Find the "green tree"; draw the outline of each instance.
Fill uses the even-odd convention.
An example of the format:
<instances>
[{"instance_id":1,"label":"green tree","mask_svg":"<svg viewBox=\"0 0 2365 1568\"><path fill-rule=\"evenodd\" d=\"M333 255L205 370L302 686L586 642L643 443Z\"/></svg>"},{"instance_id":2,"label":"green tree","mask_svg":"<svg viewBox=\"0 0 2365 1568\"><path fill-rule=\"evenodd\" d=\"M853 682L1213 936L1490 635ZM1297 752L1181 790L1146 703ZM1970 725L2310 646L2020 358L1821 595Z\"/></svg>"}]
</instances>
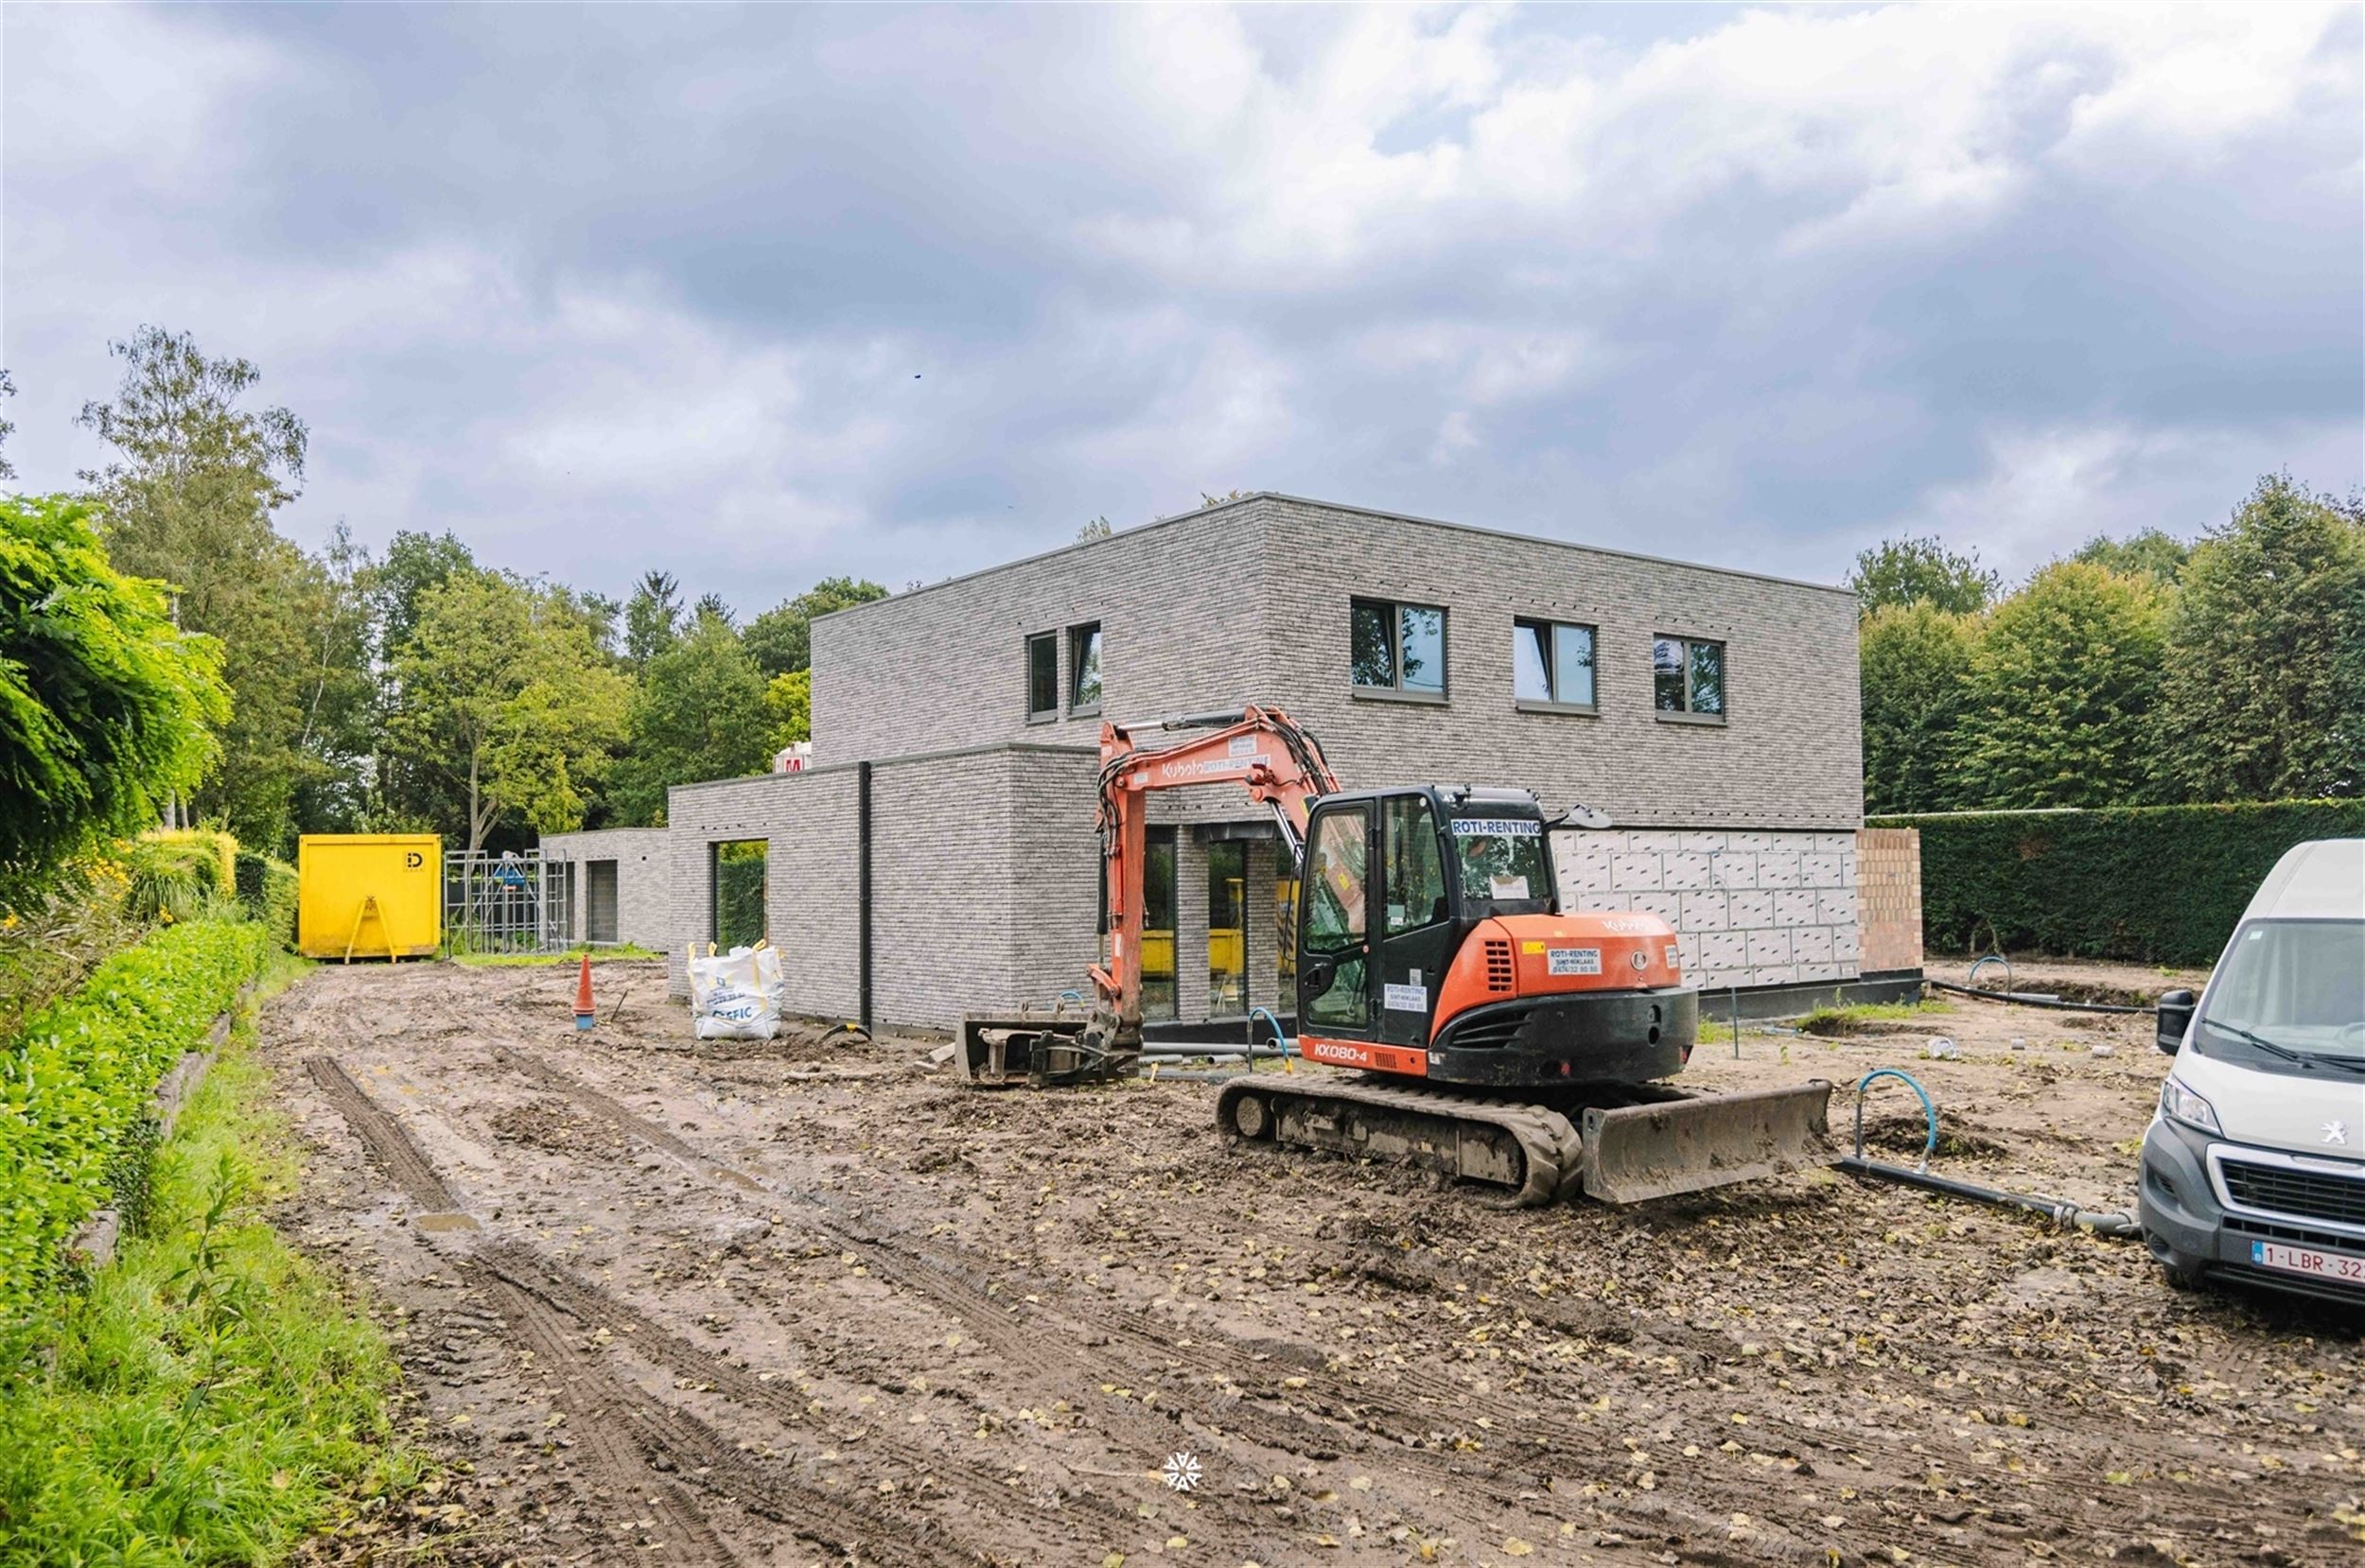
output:
<instances>
[{"instance_id":1,"label":"green tree","mask_svg":"<svg viewBox=\"0 0 2365 1568\"><path fill-rule=\"evenodd\" d=\"M1862 716L1866 812L1944 811L1962 804L1955 768L1971 669L1980 632L1978 618L1947 612L1928 603L1890 604L1868 613L1860 623Z\"/></svg>"},{"instance_id":2,"label":"green tree","mask_svg":"<svg viewBox=\"0 0 2365 1568\"><path fill-rule=\"evenodd\" d=\"M772 753L811 740L811 670L785 671L773 677L764 688L763 704L768 725L767 745Z\"/></svg>"},{"instance_id":3,"label":"green tree","mask_svg":"<svg viewBox=\"0 0 2365 1568\"><path fill-rule=\"evenodd\" d=\"M93 508L63 497L0 497L0 905L37 883L62 858L86 845L96 835L151 827L161 800L194 786L215 751L211 729L228 717L218 642L173 627L161 585L114 571L92 523Z\"/></svg>"},{"instance_id":4,"label":"green tree","mask_svg":"<svg viewBox=\"0 0 2365 1568\"><path fill-rule=\"evenodd\" d=\"M609 666L580 618L551 590L496 574L459 574L420 597L418 624L394 664L401 702L388 724L389 740L413 768L441 776L463 802L465 846L475 852L503 817L514 815L540 833L569 830L583 821L585 787L602 775L624 729L631 683Z\"/></svg>"},{"instance_id":5,"label":"green tree","mask_svg":"<svg viewBox=\"0 0 2365 1568\"><path fill-rule=\"evenodd\" d=\"M636 671L645 669L650 660L672 647L678 638L682 615L676 580L669 573L654 569L644 574L624 606L624 650L626 661Z\"/></svg>"},{"instance_id":6,"label":"green tree","mask_svg":"<svg viewBox=\"0 0 2365 1568\"><path fill-rule=\"evenodd\" d=\"M763 677L729 623L714 616L700 616L674 647L651 658L631 706L629 753L619 762L609 799L618 819L629 825L648 825L662 822L669 785L763 772L770 755Z\"/></svg>"},{"instance_id":7,"label":"green tree","mask_svg":"<svg viewBox=\"0 0 2365 1568\"><path fill-rule=\"evenodd\" d=\"M1949 613L1969 614L1986 609L2001 587L2000 573L1981 567L1975 549L1964 554L1950 553L1936 536L1884 541L1859 553L1846 584L1859 595L1861 615L1890 605L1924 603Z\"/></svg>"},{"instance_id":8,"label":"green tree","mask_svg":"<svg viewBox=\"0 0 2365 1568\"><path fill-rule=\"evenodd\" d=\"M2144 531L2122 541L2099 535L2088 541L2070 558L2128 575L2148 576L2164 584L2176 584L2190 554L2190 546L2157 528Z\"/></svg>"},{"instance_id":9,"label":"green tree","mask_svg":"<svg viewBox=\"0 0 2365 1568\"><path fill-rule=\"evenodd\" d=\"M878 583L841 576L823 580L805 592L756 617L744 634L747 648L765 678L810 668L810 630L812 620L825 614L887 597L887 591Z\"/></svg>"},{"instance_id":10,"label":"green tree","mask_svg":"<svg viewBox=\"0 0 2365 1568\"><path fill-rule=\"evenodd\" d=\"M2161 681L2168 597L2155 582L2076 562L2056 562L1992 611L1971 659L1959 763L1966 805L1993 809L2144 804L2156 798L2160 740L2153 720Z\"/></svg>"},{"instance_id":11,"label":"green tree","mask_svg":"<svg viewBox=\"0 0 2365 1568\"><path fill-rule=\"evenodd\" d=\"M2203 801L2352 796L2365 791L2365 508L2314 495L2281 475L2265 477L2227 524L2212 530L2190 555L2169 633L2164 732L2174 739L2170 772L2188 795Z\"/></svg>"},{"instance_id":12,"label":"green tree","mask_svg":"<svg viewBox=\"0 0 2365 1568\"><path fill-rule=\"evenodd\" d=\"M118 570L170 582L176 623L219 639L233 705L221 737L221 764L191 796L197 813L224 821L245 842L285 847L293 828L293 797L299 782L319 776L332 765L301 750L307 655L324 593L322 568L273 531L272 515L302 476L307 438L304 425L283 407L251 410L238 406L260 375L246 359L207 357L188 336L148 326L109 348L126 366L115 401L86 403L79 420L116 450L117 461L81 477L95 488L110 555Z\"/></svg>"}]
</instances>

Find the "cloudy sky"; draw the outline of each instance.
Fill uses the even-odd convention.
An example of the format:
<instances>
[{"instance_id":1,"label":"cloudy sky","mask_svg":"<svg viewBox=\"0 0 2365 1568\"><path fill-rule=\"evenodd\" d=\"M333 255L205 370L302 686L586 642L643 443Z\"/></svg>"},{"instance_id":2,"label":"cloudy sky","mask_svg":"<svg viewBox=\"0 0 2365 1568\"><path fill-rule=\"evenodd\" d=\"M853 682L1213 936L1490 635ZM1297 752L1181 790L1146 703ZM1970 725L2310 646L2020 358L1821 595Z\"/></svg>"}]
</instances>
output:
<instances>
[{"instance_id":1,"label":"cloudy sky","mask_svg":"<svg viewBox=\"0 0 2365 1568\"><path fill-rule=\"evenodd\" d=\"M2365 43L2357 8L1276 9L68 9L9 4L0 17L0 361L15 374L19 482L59 488L103 455L72 414L114 386L105 341L154 322L253 360L313 431L308 482L282 526L313 544L341 517L373 544L400 528L454 529L490 561L617 593L652 565L754 611L826 573L856 571L900 586L1064 542L1095 514L1128 525L1233 488L1277 490L1829 580L1879 536L1932 529L2016 570L2094 531L2199 531L2269 468L2343 493L2365 479Z\"/></svg>"}]
</instances>

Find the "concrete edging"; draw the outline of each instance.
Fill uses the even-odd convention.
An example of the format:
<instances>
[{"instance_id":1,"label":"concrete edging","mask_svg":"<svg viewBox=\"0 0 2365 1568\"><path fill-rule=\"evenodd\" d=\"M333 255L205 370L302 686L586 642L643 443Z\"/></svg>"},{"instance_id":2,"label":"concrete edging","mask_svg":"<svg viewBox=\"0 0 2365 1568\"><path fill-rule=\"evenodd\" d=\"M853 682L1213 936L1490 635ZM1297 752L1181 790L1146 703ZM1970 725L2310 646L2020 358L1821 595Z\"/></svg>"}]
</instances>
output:
<instances>
[{"instance_id":1,"label":"concrete edging","mask_svg":"<svg viewBox=\"0 0 2365 1568\"><path fill-rule=\"evenodd\" d=\"M218 1015L209 1030L205 1050L185 1052L161 1078L152 1096L150 1115L157 1126L158 1146L171 1137L183 1108L201 1085L226 1041L237 1013L254 992L256 983L251 980L237 990L231 1008ZM122 1228L118 1210L108 1208L96 1211L65 1245L68 1262L85 1268L101 1268L113 1263Z\"/></svg>"}]
</instances>

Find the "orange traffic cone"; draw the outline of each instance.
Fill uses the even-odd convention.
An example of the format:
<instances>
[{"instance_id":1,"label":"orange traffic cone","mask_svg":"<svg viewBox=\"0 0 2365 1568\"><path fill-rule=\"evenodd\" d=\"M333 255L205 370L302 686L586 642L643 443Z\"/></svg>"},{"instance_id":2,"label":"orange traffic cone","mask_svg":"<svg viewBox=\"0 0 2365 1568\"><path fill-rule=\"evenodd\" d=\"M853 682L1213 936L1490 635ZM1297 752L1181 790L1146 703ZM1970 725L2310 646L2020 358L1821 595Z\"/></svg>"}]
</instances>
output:
<instances>
[{"instance_id":1,"label":"orange traffic cone","mask_svg":"<svg viewBox=\"0 0 2365 1568\"><path fill-rule=\"evenodd\" d=\"M578 1031L589 1031L593 1028L595 1017L589 960L587 953L582 957L575 1003L575 1025Z\"/></svg>"}]
</instances>

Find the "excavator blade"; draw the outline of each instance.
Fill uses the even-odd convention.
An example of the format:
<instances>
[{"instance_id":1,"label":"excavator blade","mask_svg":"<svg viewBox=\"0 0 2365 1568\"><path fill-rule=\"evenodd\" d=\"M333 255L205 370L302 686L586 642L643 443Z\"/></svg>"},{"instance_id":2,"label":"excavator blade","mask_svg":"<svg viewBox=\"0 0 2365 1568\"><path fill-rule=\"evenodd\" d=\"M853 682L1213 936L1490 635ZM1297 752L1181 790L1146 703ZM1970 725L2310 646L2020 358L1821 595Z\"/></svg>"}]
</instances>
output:
<instances>
[{"instance_id":1,"label":"excavator blade","mask_svg":"<svg viewBox=\"0 0 2365 1568\"><path fill-rule=\"evenodd\" d=\"M991 1016L972 1014L963 1019L955 1063L964 1081L980 1088L1055 1087L1129 1075L1136 1070L1139 1054L1112 1052L1101 1047L1102 1033L1093 1027L1095 1020L1083 1015Z\"/></svg>"},{"instance_id":2,"label":"excavator blade","mask_svg":"<svg viewBox=\"0 0 2365 1568\"><path fill-rule=\"evenodd\" d=\"M1831 1082L1817 1079L1793 1088L1696 1096L1609 1108L1586 1108L1582 1115L1584 1191L1597 1201L1624 1205L1831 1164L1838 1156L1826 1140Z\"/></svg>"}]
</instances>

